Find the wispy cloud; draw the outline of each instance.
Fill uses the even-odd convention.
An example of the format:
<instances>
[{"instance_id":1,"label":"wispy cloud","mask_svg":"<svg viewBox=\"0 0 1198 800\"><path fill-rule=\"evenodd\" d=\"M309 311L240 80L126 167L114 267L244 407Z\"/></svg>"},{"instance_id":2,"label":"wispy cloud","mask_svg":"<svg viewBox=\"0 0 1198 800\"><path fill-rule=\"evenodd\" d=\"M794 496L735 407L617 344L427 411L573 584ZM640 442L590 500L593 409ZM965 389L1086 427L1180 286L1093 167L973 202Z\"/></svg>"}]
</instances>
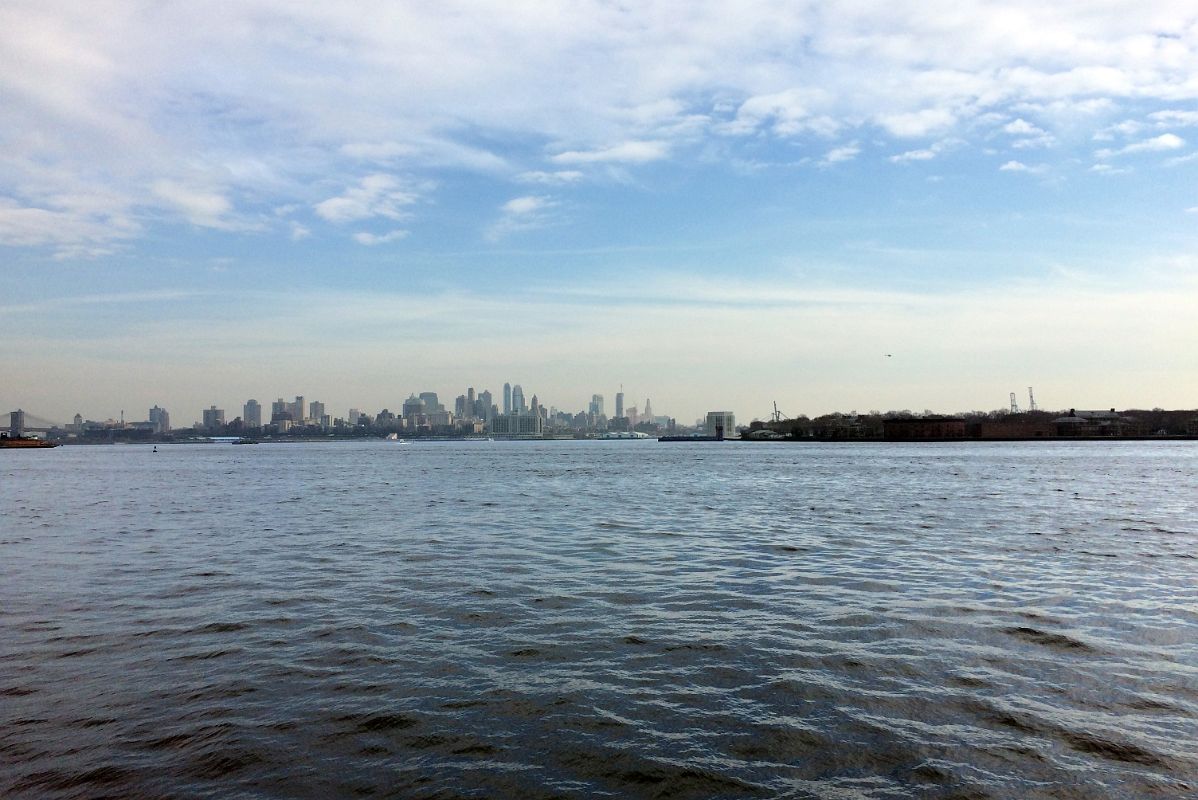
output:
<instances>
[{"instance_id":1,"label":"wispy cloud","mask_svg":"<svg viewBox=\"0 0 1198 800\"><path fill-rule=\"evenodd\" d=\"M401 240L407 237L411 233L407 230L398 229L382 234L375 234L368 232L358 232L354 234L352 238L358 243L367 246L373 246L385 244Z\"/></svg>"},{"instance_id":2,"label":"wispy cloud","mask_svg":"<svg viewBox=\"0 0 1198 800\"><path fill-rule=\"evenodd\" d=\"M340 224L379 217L395 220L405 220L410 214L405 208L417 202L419 195L403 186L394 176L378 173L363 177L358 185L346 189L342 194L317 203L314 207L316 214L327 221Z\"/></svg>"},{"instance_id":3,"label":"wispy cloud","mask_svg":"<svg viewBox=\"0 0 1198 800\"><path fill-rule=\"evenodd\" d=\"M660 160L669 154L669 144L661 141L629 141L614 146L584 151L566 151L549 157L552 162L560 164L580 164L613 163L637 164Z\"/></svg>"},{"instance_id":4,"label":"wispy cloud","mask_svg":"<svg viewBox=\"0 0 1198 800\"><path fill-rule=\"evenodd\" d=\"M557 207L558 203L548 196L528 195L512 198L500 207L500 217L486 229L485 236L489 241L497 241L513 233L545 227L552 221L550 214L551 210Z\"/></svg>"},{"instance_id":5,"label":"wispy cloud","mask_svg":"<svg viewBox=\"0 0 1198 800\"><path fill-rule=\"evenodd\" d=\"M1103 149L1095 152L1095 157L1102 159L1131 154L1161 152L1176 150L1185 146L1185 140L1173 133L1166 133L1161 135L1129 144L1119 149Z\"/></svg>"}]
</instances>

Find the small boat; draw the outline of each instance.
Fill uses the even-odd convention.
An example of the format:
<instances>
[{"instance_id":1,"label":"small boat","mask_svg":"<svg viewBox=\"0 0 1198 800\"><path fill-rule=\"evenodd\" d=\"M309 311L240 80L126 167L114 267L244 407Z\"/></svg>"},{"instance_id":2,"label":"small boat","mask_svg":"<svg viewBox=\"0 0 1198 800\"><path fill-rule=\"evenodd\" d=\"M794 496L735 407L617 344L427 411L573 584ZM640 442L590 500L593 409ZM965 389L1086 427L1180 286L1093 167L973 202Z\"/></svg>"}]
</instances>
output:
<instances>
[{"instance_id":1,"label":"small boat","mask_svg":"<svg viewBox=\"0 0 1198 800\"><path fill-rule=\"evenodd\" d=\"M59 443L43 440L35 437L13 436L6 433L0 433L0 448L25 449L51 448L59 446Z\"/></svg>"}]
</instances>

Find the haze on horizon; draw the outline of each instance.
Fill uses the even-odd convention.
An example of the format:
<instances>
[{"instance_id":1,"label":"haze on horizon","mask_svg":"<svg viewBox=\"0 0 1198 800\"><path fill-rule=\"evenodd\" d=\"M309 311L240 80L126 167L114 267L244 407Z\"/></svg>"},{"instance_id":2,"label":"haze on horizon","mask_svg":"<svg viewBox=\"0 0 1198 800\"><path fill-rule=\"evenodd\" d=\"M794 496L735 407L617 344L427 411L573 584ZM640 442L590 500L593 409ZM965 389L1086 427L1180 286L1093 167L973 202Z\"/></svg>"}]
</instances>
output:
<instances>
[{"instance_id":1,"label":"haze on horizon","mask_svg":"<svg viewBox=\"0 0 1198 800\"><path fill-rule=\"evenodd\" d=\"M508 380L561 409L582 409L593 392L612 397L621 382L632 399L689 423L709 409L732 409L743 423L779 407L791 414L874 409L997 409L1032 384L1041 408L1198 407L1198 10L1192 2L714 3L439 3L288 4L262 0L223 5L9 1L0 8L0 331L8 361L0 402L61 421L167 407L182 426L212 403L236 413L245 400L304 394L332 411L395 409L410 392L432 389L451 399L469 386L498 392Z\"/></svg>"}]
</instances>

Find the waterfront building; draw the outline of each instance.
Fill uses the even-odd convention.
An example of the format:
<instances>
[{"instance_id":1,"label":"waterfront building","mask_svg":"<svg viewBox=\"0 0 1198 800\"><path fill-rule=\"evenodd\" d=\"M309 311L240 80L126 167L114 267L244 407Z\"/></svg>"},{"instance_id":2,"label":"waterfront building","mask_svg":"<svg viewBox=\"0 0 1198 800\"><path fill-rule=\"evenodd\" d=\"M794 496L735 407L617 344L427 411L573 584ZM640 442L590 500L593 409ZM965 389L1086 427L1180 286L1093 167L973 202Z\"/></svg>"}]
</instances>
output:
<instances>
[{"instance_id":1,"label":"waterfront building","mask_svg":"<svg viewBox=\"0 0 1198 800\"><path fill-rule=\"evenodd\" d=\"M503 437L539 437L543 435L544 429L544 421L539 414L512 411L512 413L495 417L491 423L491 433L496 436Z\"/></svg>"},{"instance_id":2,"label":"waterfront building","mask_svg":"<svg viewBox=\"0 0 1198 800\"><path fill-rule=\"evenodd\" d=\"M258 428L262 427L262 406L254 399L250 399L244 404L242 417L245 426L249 428Z\"/></svg>"},{"instance_id":3,"label":"waterfront building","mask_svg":"<svg viewBox=\"0 0 1198 800\"><path fill-rule=\"evenodd\" d=\"M152 407L154 408L149 409L148 418L152 432L155 434L164 434L170 432L171 429L168 411L157 406Z\"/></svg>"},{"instance_id":4,"label":"waterfront building","mask_svg":"<svg viewBox=\"0 0 1198 800\"><path fill-rule=\"evenodd\" d=\"M966 425L964 418L948 417L929 417L925 418L903 417L883 420L883 437L888 440L937 439L957 439L965 437Z\"/></svg>"},{"instance_id":5,"label":"waterfront building","mask_svg":"<svg viewBox=\"0 0 1198 800\"><path fill-rule=\"evenodd\" d=\"M729 411L711 411L706 414L704 425L707 435L714 436L722 435L728 437L734 436L735 430L735 420L733 412Z\"/></svg>"}]
</instances>

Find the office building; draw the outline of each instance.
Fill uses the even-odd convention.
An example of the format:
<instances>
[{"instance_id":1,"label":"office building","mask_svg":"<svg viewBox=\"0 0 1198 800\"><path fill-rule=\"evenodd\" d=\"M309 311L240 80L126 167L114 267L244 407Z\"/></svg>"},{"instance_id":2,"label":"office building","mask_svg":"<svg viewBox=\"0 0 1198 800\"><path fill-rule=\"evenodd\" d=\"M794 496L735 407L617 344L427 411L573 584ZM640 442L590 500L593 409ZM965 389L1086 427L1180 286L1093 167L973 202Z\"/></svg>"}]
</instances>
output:
<instances>
[{"instance_id":1,"label":"office building","mask_svg":"<svg viewBox=\"0 0 1198 800\"><path fill-rule=\"evenodd\" d=\"M225 424L225 411L222 409L217 409L214 405L203 411L203 427L210 431L215 431L223 428Z\"/></svg>"},{"instance_id":2,"label":"office building","mask_svg":"<svg viewBox=\"0 0 1198 800\"><path fill-rule=\"evenodd\" d=\"M319 401L312 401L309 405L309 413L308 418L318 423L325 414L325 404Z\"/></svg>"},{"instance_id":3,"label":"office building","mask_svg":"<svg viewBox=\"0 0 1198 800\"><path fill-rule=\"evenodd\" d=\"M521 385L517 384L512 387L511 398L511 411L517 413L523 413L527 411L527 407Z\"/></svg>"},{"instance_id":4,"label":"office building","mask_svg":"<svg viewBox=\"0 0 1198 800\"><path fill-rule=\"evenodd\" d=\"M604 413L604 396L600 394L593 394L590 402L588 406L588 414L596 416L603 415Z\"/></svg>"},{"instance_id":5,"label":"office building","mask_svg":"<svg viewBox=\"0 0 1198 800\"><path fill-rule=\"evenodd\" d=\"M625 416L624 409L624 393L621 389L616 395L615 418L621 418Z\"/></svg>"},{"instance_id":6,"label":"office building","mask_svg":"<svg viewBox=\"0 0 1198 800\"><path fill-rule=\"evenodd\" d=\"M250 399L243 405L243 413L242 417L244 425L248 428L260 428L262 425L262 406L254 399Z\"/></svg>"},{"instance_id":7,"label":"office building","mask_svg":"<svg viewBox=\"0 0 1198 800\"><path fill-rule=\"evenodd\" d=\"M513 412L509 414L496 416L490 424L491 433L498 437L539 437L543 435L543 420L539 414Z\"/></svg>"},{"instance_id":8,"label":"office building","mask_svg":"<svg viewBox=\"0 0 1198 800\"><path fill-rule=\"evenodd\" d=\"M152 431L156 434L164 434L170 432L171 429L168 411L157 406L152 407L154 408L149 409L148 418Z\"/></svg>"},{"instance_id":9,"label":"office building","mask_svg":"<svg viewBox=\"0 0 1198 800\"><path fill-rule=\"evenodd\" d=\"M504 415L510 414L512 410L512 388L511 384L505 382L503 389L503 404L502 411Z\"/></svg>"}]
</instances>

